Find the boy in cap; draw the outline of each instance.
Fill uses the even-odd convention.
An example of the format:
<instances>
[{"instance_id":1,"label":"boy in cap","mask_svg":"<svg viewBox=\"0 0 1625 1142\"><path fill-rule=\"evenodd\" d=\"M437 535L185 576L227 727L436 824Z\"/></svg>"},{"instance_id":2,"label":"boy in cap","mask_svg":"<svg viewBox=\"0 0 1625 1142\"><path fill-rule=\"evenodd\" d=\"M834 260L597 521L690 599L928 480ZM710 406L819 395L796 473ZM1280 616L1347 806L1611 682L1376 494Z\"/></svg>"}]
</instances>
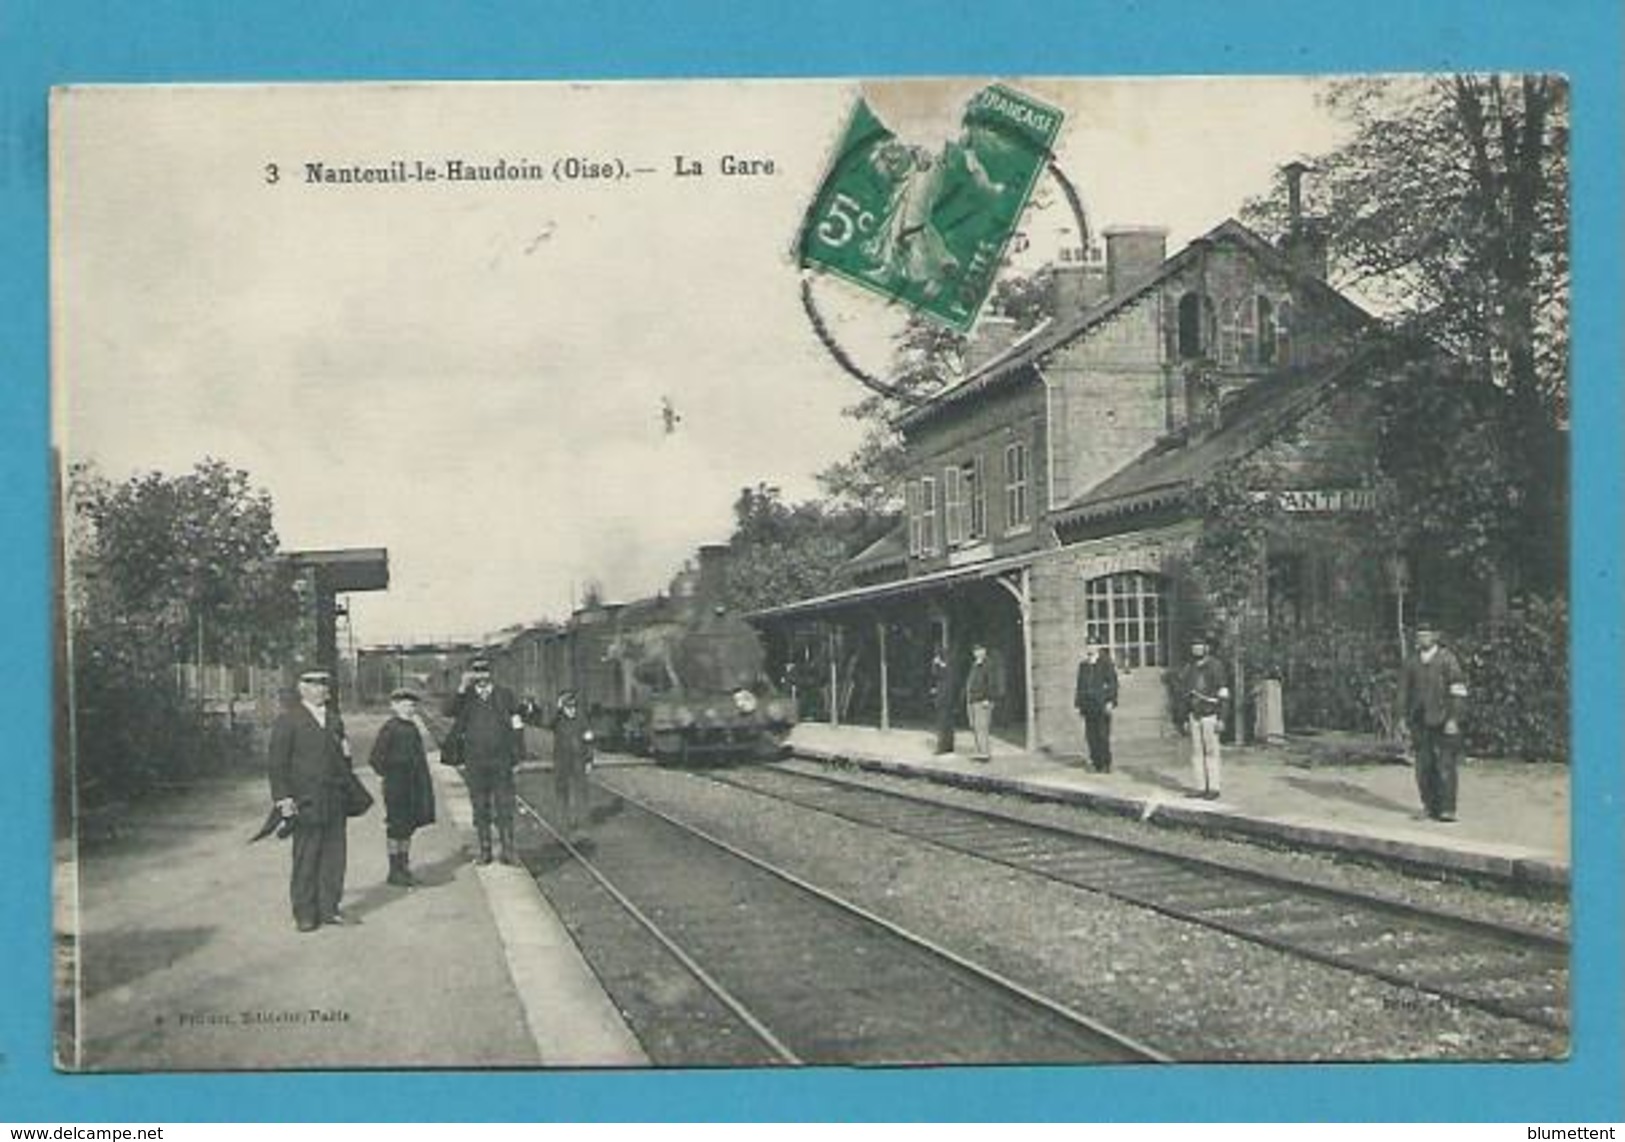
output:
<instances>
[{"instance_id":1,"label":"boy in cap","mask_svg":"<svg viewBox=\"0 0 1625 1142\"><path fill-rule=\"evenodd\" d=\"M382 779L386 816L386 845L389 867L387 883L402 887L413 887L417 883L410 873L409 858L411 837L417 829L435 822L435 802L424 743L416 721L418 694L407 688L398 688L390 694L392 716L379 729L369 756L369 765Z\"/></svg>"},{"instance_id":2,"label":"boy in cap","mask_svg":"<svg viewBox=\"0 0 1625 1142\"><path fill-rule=\"evenodd\" d=\"M290 901L296 926L300 932L312 932L323 924L345 924L339 908L343 893L347 854L345 794L350 775L350 749L341 718L330 702L330 677L326 671L314 670L301 673L297 686L299 700L280 712L273 726L267 752L271 798L285 821L291 821Z\"/></svg>"},{"instance_id":3,"label":"boy in cap","mask_svg":"<svg viewBox=\"0 0 1625 1142\"><path fill-rule=\"evenodd\" d=\"M492 863L492 823L496 825L501 863L509 865L517 864L514 830L515 794L513 771L521 758L523 721L514 693L493 681L489 659L481 657L473 659L453 706L454 724L451 733L461 745L461 766L471 799L478 844L478 863L484 865Z\"/></svg>"},{"instance_id":4,"label":"boy in cap","mask_svg":"<svg viewBox=\"0 0 1625 1142\"><path fill-rule=\"evenodd\" d=\"M1212 800L1220 796L1221 770L1221 721L1223 706L1230 696L1227 675L1221 663L1210 656L1206 637L1199 634L1192 637L1190 644L1191 660L1182 672L1179 685L1184 727L1190 738L1191 762L1196 789L1187 795Z\"/></svg>"},{"instance_id":5,"label":"boy in cap","mask_svg":"<svg viewBox=\"0 0 1625 1142\"><path fill-rule=\"evenodd\" d=\"M1438 822L1456 821L1457 772L1461 748L1460 724L1468 692L1463 670L1452 652L1439 644L1439 627L1432 620L1425 619L1417 621L1415 653L1407 659L1400 679L1400 710L1414 746L1416 777L1425 816Z\"/></svg>"}]
</instances>

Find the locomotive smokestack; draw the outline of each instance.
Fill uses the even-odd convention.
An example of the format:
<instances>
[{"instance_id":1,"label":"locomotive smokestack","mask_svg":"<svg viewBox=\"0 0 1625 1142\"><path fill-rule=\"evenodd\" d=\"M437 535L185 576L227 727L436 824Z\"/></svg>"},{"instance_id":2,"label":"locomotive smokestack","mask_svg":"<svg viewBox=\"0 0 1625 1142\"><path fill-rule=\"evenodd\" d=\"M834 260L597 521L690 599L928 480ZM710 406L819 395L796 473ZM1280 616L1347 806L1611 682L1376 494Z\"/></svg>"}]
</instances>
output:
<instances>
[{"instance_id":1,"label":"locomotive smokestack","mask_svg":"<svg viewBox=\"0 0 1625 1142\"><path fill-rule=\"evenodd\" d=\"M727 580L731 551L728 544L707 544L699 547L699 581L696 595L707 608L727 603L728 595L728 584Z\"/></svg>"}]
</instances>

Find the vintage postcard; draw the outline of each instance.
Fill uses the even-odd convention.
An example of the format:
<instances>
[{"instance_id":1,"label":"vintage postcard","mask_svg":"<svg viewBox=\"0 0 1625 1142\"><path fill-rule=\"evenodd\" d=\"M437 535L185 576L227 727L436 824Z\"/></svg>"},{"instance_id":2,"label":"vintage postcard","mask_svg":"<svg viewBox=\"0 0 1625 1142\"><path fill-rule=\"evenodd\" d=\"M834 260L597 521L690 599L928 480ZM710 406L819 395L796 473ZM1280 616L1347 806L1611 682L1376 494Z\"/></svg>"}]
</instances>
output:
<instances>
[{"instance_id":1,"label":"vintage postcard","mask_svg":"<svg viewBox=\"0 0 1625 1142\"><path fill-rule=\"evenodd\" d=\"M1568 84L1539 73L1387 77L1069 78L57 87L50 105L51 344L57 573L56 1064L64 1072L1553 1060L1569 1056Z\"/></svg>"}]
</instances>

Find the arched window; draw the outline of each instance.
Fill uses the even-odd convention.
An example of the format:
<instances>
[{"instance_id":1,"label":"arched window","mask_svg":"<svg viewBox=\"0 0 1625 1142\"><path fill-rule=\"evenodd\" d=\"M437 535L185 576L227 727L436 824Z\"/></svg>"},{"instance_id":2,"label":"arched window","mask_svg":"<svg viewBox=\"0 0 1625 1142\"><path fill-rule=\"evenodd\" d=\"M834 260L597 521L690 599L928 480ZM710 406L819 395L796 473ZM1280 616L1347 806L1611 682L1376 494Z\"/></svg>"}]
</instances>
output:
<instances>
[{"instance_id":1,"label":"arched window","mask_svg":"<svg viewBox=\"0 0 1625 1142\"><path fill-rule=\"evenodd\" d=\"M1214 338L1215 319L1212 301L1205 295L1189 291L1180 298L1178 309L1178 355L1182 360L1208 355Z\"/></svg>"},{"instance_id":2,"label":"arched window","mask_svg":"<svg viewBox=\"0 0 1625 1142\"><path fill-rule=\"evenodd\" d=\"M1275 336L1274 363L1284 367L1293 364L1293 351L1292 340L1294 333L1294 309L1290 299L1283 299L1276 308L1275 323Z\"/></svg>"},{"instance_id":3,"label":"arched window","mask_svg":"<svg viewBox=\"0 0 1625 1142\"><path fill-rule=\"evenodd\" d=\"M1088 580L1085 585L1085 638L1109 650L1116 664L1127 668L1168 666L1165 580L1161 576L1144 572L1121 572Z\"/></svg>"},{"instance_id":4,"label":"arched window","mask_svg":"<svg viewBox=\"0 0 1625 1142\"><path fill-rule=\"evenodd\" d=\"M1257 362L1261 365L1270 365L1275 363L1276 351L1276 329L1274 305L1267 296L1259 295L1256 299L1256 340Z\"/></svg>"}]
</instances>

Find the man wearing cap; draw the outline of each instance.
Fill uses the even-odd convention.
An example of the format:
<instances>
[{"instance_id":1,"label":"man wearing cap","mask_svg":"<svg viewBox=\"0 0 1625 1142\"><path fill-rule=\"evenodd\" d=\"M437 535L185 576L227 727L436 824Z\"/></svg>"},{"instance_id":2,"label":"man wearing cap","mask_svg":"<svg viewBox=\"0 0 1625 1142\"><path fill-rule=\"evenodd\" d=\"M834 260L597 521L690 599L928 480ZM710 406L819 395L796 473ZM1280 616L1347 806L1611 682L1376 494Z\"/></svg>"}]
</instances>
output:
<instances>
[{"instance_id":1,"label":"man wearing cap","mask_svg":"<svg viewBox=\"0 0 1625 1142\"><path fill-rule=\"evenodd\" d=\"M1209 656L1209 647L1204 635L1192 637L1190 645L1191 660L1181 673L1178 685L1179 710L1176 716L1181 719L1190 739L1191 761L1195 786L1189 795L1212 800L1220 797L1221 779L1220 735L1222 731L1221 718L1224 704L1230 697L1227 675L1221 663Z\"/></svg>"},{"instance_id":2,"label":"man wearing cap","mask_svg":"<svg viewBox=\"0 0 1625 1142\"><path fill-rule=\"evenodd\" d=\"M379 730L369 756L369 765L382 779L386 816L386 848L389 866L388 884L412 888L418 882L411 876L409 858L411 837L417 829L435 822L435 799L422 735L416 722L418 695L408 688L398 688L390 696L392 715Z\"/></svg>"},{"instance_id":3,"label":"man wearing cap","mask_svg":"<svg viewBox=\"0 0 1625 1142\"><path fill-rule=\"evenodd\" d=\"M991 724L994 707L1004 696L1003 675L989 660L987 646L977 642L973 647L973 660L966 678L965 695L968 721L972 730L975 744L974 760L986 762L991 760Z\"/></svg>"},{"instance_id":4,"label":"man wearing cap","mask_svg":"<svg viewBox=\"0 0 1625 1142\"><path fill-rule=\"evenodd\" d=\"M1400 709L1414 748L1416 777L1424 814L1433 821L1450 822L1456 821L1457 775L1461 744L1460 725L1468 692L1464 673L1453 652L1439 644L1439 627L1429 619L1417 622L1415 653L1407 659L1400 679Z\"/></svg>"},{"instance_id":5,"label":"man wearing cap","mask_svg":"<svg viewBox=\"0 0 1625 1142\"><path fill-rule=\"evenodd\" d=\"M462 770L471 797L478 844L478 864L492 863L492 823L496 825L501 863L511 865L517 863L514 835L515 792L513 770L521 758L523 721L516 698L508 688L495 684L488 659L475 658L453 705L454 724L451 733L461 742Z\"/></svg>"},{"instance_id":6,"label":"man wearing cap","mask_svg":"<svg viewBox=\"0 0 1625 1142\"><path fill-rule=\"evenodd\" d=\"M579 715L576 693L567 689L558 696L556 713L552 721L554 786L561 826L565 836L573 840L586 819L589 796L587 773L593 759L593 734L589 723Z\"/></svg>"},{"instance_id":7,"label":"man wearing cap","mask_svg":"<svg viewBox=\"0 0 1625 1142\"><path fill-rule=\"evenodd\" d=\"M1098 772L1110 772L1112 760L1110 739L1112 716L1118 697L1118 679L1110 654L1092 640L1085 643L1083 659L1078 666L1075 689L1075 705L1083 721L1091 767Z\"/></svg>"},{"instance_id":8,"label":"man wearing cap","mask_svg":"<svg viewBox=\"0 0 1625 1142\"><path fill-rule=\"evenodd\" d=\"M350 747L336 706L330 702L330 677L325 671L310 671L299 676L297 700L281 712L273 725L268 750L268 773L272 800L284 819L292 821L290 897L295 924L301 932L315 931L320 925L345 923L339 908L343 893L347 854L345 792L350 773Z\"/></svg>"}]
</instances>

